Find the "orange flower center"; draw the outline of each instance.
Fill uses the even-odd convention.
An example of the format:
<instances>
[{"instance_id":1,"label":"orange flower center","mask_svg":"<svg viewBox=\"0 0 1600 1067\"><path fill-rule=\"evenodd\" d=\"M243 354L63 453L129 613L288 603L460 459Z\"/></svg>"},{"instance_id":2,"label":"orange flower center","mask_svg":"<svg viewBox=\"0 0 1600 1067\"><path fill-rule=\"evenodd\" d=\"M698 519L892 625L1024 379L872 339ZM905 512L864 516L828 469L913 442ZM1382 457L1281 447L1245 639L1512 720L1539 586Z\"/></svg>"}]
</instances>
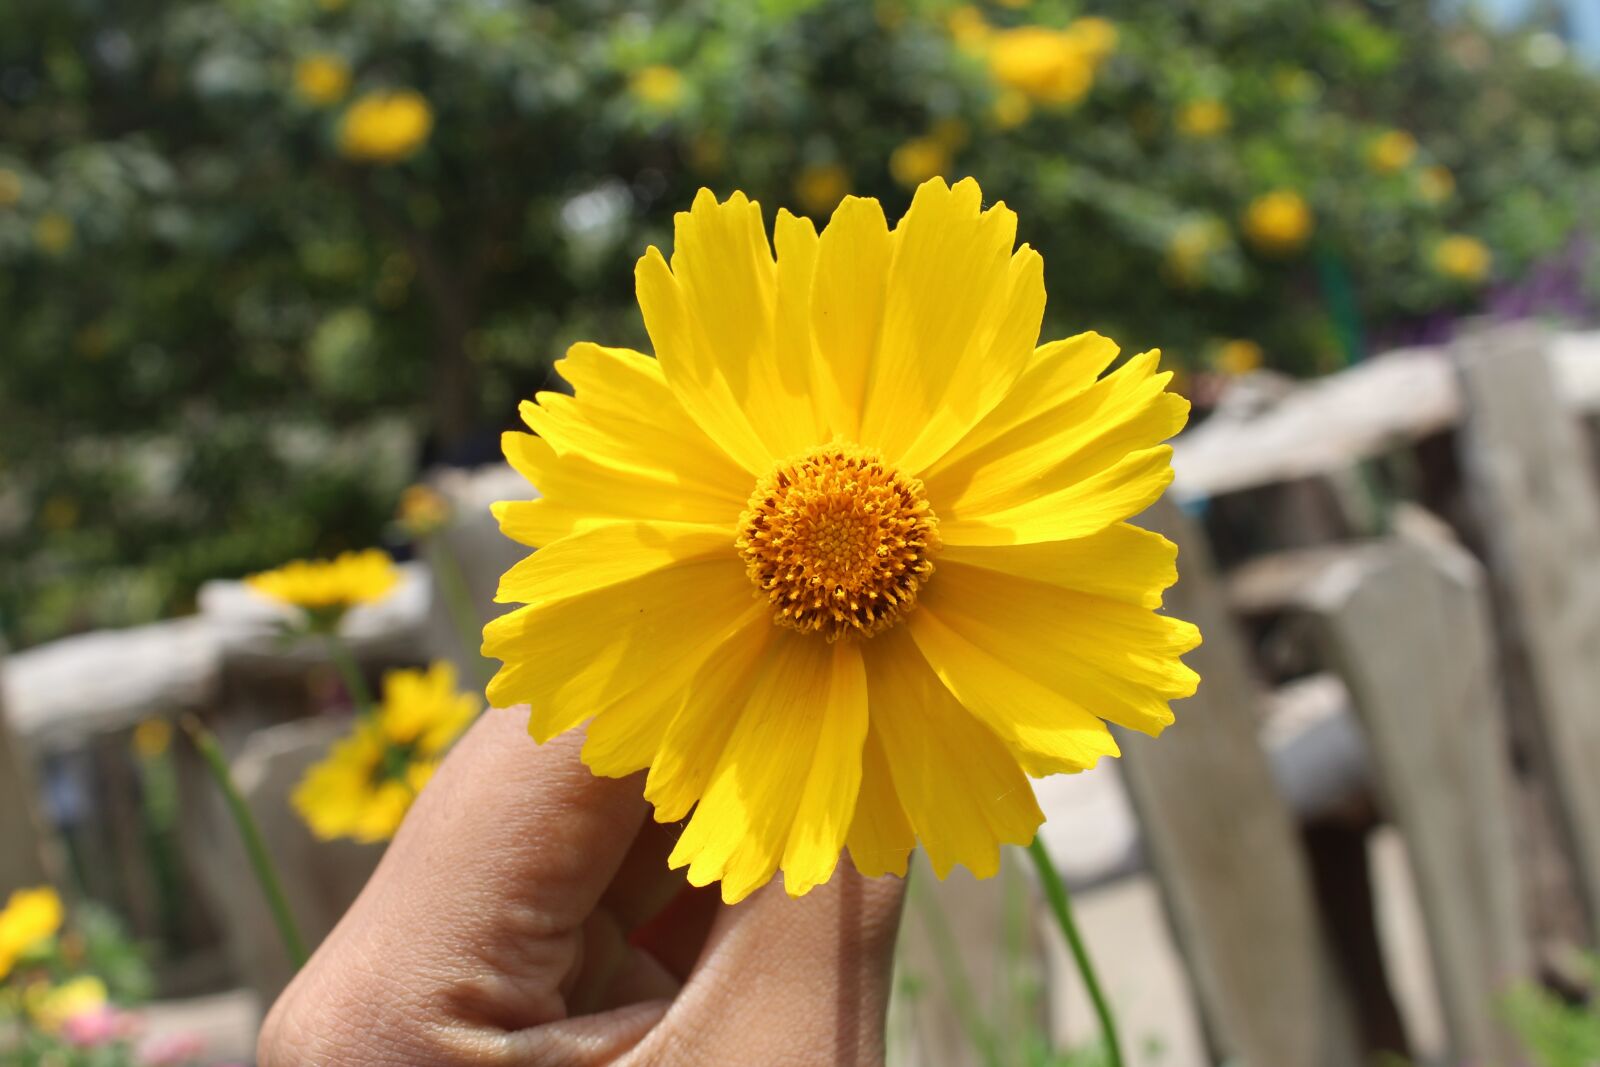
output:
<instances>
[{"instance_id":1,"label":"orange flower center","mask_svg":"<svg viewBox=\"0 0 1600 1067\"><path fill-rule=\"evenodd\" d=\"M937 519L926 500L922 483L895 470L875 454L852 445L830 444L779 464L758 482L741 519L737 546L752 581L770 599L776 622L804 633L822 633L830 642L846 636L870 637L893 625L915 602L919 589L933 573L932 557L941 549Z\"/></svg>"}]
</instances>

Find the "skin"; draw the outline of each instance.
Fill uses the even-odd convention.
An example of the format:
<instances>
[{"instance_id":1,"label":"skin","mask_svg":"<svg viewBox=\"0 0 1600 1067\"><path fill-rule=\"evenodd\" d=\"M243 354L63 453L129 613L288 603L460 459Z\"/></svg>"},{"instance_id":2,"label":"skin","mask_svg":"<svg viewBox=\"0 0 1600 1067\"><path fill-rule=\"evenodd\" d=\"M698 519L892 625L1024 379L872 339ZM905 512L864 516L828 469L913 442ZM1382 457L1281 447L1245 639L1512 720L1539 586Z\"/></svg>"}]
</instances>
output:
<instances>
[{"instance_id":1,"label":"skin","mask_svg":"<svg viewBox=\"0 0 1600 1067\"><path fill-rule=\"evenodd\" d=\"M716 886L694 890L665 865L677 829L650 821L640 776L622 780L596 778L579 761L582 735L569 734L540 747L526 736L527 709L489 712L457 746L415 806L363 893L273 1008L260 1034L260 1067L404 1065L570 1067L594 1065L881 1065L891 958L904 890L900 879L864 880L844 858L831 881L796 901L775 881L732 908L720 903Z\"/></svg>"}]
</instances>

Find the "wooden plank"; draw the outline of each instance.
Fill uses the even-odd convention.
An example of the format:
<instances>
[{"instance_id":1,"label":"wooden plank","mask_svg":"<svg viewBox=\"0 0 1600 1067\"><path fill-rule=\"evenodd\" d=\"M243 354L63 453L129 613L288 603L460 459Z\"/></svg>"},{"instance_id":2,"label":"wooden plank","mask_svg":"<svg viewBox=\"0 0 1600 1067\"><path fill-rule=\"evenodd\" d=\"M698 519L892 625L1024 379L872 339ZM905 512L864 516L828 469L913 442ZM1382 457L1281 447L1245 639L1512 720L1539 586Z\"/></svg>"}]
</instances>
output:
<instances>
[{"instance_id":1,"label":"wooden plank","mask_svg":"<svg viewBox=\"0 0 1600 1067\"><path fill-rule=\"evenodd\" d=\"M1530 951L1522 924L1511 821L1512 797L1501 702L1495 681L1486 588L1479 567L1463 551L1450 546L1391 541L1358 548L1317 577L1306 598L1319 620L1328 659L1342 676L1366 733L1379 795L1405 841L1417 885L1451 1051L1450 1062L1514 1063L1514 1045L1500 1023L1502 998L1511 984L1529 974Z\"/></svg>"},{"instance_id":2,"label":"wooden plank","mask_svg":"<svg viewBox=\"0 0 1600 1067\"><path fill-rule=\"evenodd\" d=\"M1199 625L1206 642L1186 659L1204 678L1198 694L1175 707L1177 721L1159 741L1124 735L1124 776L1139 815L1149 857L1159 877L1174 932L1190 968L1207 1025L1224 1052L1246 1067L1350 1067L1360 1062L1355 1026L1320 930L1310 879L1291 811L1278 792L1257 735L1260 696L1199 532L1174 504L1162 500L1145 518L1180 546L1182 579L1167 597L1168 610Z\"/></svg>"},{"instance_id":3,"label":"wooden plank","mask_svg":"<svg viewBox=\"0 0 1600 1067\"><path fill-rule=\"evenodd\" d=\"M6 843L0 850L0 902L15 889L48 882L45 839L35 802L34 779L21 747L17 743L4 712L3 687L0 687L0 840ZM0 669L3 669L3 649L0 649Z\"/></svg>"},{"instance_id":4,"label":"wooden plank","mask_svg":"<svg viewBox=\"0 0 1600 1067\"><path fill-rule=\"evenodd\" d=\"M1548 779L1592 927L1600 926L1600 773L1600 716L1594 709L1600 687L1600 494L1579 426L1559 396L1549 356L1549 338L1532 328L1507 328L1468 336L1454 348L1468 406L1460 441L1466 488L1482 538L1509 639L1507 665L1517 720L1540 772Z\"/></svg>"}]
</instances>

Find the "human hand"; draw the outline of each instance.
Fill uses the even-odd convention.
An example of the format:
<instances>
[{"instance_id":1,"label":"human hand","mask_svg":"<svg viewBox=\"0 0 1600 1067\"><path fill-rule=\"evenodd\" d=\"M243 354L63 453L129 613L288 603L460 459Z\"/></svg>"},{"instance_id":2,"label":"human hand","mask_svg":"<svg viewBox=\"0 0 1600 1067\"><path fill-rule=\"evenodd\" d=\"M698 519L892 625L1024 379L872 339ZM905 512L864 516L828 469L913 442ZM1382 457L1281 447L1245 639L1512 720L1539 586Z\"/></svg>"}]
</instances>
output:
<instances>
[{"instance_id":1,"label":"human hand","mask_svg":"<svg viewBox=\"0 0 1600 1067\"><path fill-rule=\"evenodd\" d=\"M881 1063L891 958L904 885L900 879L865 880L844 860L829 883L793 900L776 881L732 908L721 904L715 886L695 891L665 862L678 828L651 822L639 779L597 779L578 761L582 737L569 734L538 747L526 735L526 709L491 711L464 737L420 798L361 896L270 1012L259 1042L260 1067L399 1065L569 1067L593 1065L856 1065Z\"/></svg>"}]
</instances>

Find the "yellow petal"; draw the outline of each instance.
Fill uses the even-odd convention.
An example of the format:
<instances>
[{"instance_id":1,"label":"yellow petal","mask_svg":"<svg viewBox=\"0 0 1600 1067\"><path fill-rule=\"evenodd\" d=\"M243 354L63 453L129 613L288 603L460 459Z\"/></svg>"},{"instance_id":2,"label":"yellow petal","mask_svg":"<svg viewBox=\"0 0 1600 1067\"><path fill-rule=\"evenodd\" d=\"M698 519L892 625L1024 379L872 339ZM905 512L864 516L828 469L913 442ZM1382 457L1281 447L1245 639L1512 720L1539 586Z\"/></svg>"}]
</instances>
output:
<instances>
[{"instance_id":1,"label":"yellow petal","mask_svg":"<svg viewBox=\"0 0 1600 1067\"><path fill-rule=\"evenodd\" d=\"M818 367L818 388L828 430L848 440L858 440L868 371L878 349L889 269L895 247L880 203L874 199L847 197L838 206L820 238L812 295L812 330Z\"/></svg>"},{"instance_id":2,"label":"yellow petal","mask_svg":"<svg viewBox=\"0 0 1600 1067\"><path fill-rule=\"evenodd\" d=\"M1036 342L1045 300L1040 257L1025 245L1013 254L1017 217L1001 203L980 213L982 196L976 182L968 178L949 189L940 178L922 184L894 234L895 250L888 277L879 346L869 370L859 441L909 473L918 473L950 448L1003 398L1027 364Z\"/></svg>"},{"instance_id":3,"label":"yellow petal","mask_svg":"<svg viewBox=\"0 0 1600 1067\"><path fill-rule=\"evenodd\" d=\"M1182 428L1190 405L1180 396L1164 391L1171 372L1155 373L1160 354L1151 352L1136 357L1116 371L1051 408L997 436L954 461L945 460L922 476L930 498L939 514L957 521L1006 510L1089 479L1134 452L1156 446Z\"/></svg>"},{"instance_id":4,"label":"yellow petal","mask_svg":"<svg viewBox=\"0 0 1600 1067\"><path fill-rule=\"evenodd\" d=\"M674 869L687 865L690 884L703 885L721 879L723 901L734 904L770 880L787 853L791 835L798 829L794 893L804 892L832 865L823 858L831 839L834 862L843 843L858 792L867 700L858 650L851 642L828 642L780 631L769 647L747 701L702 799L668 861ZM828 793L842 793L848 800L841 807Z\"/></svg>"},{"instance_id":5,"label":"yellow petal","mask_svg":"<svg viewBox=\"0 0 1600 1067\"><path fill-rule=\"evenodd\" d=\"M774 241L777 254L777 296L775 342L777 369L786 395L809 399L813 417L805 429L811 445L827 439L815 392L816 371L810 324L812 287L820 240L811 220L780 209L775 222Z\"/></svg>"},{"instance_id":6,"label":"yellow petal","mask_svg":"<svg viewBox=\"0 0 1600 1067\"><path fill-rule=\"evenodd\" d=\"M847 845L853 865L865 877L876 877L886 874L904 876L910 855L915 845L915 836L896 791L875 720L880 710L874 701L871 705L869 728L863 751L862 777L855 813L847 838Z\"/></svg>"},{"instance_id":7,"label":"yellow petal","mask_svg":"<svg viewBox=\"0 0 1600 1067\"><path fill-rule=\"evenodd\" d=\"M1177 547L1161 535L1120 521L1094 534L1067 541L1047 541L1030 544L986 546L947 545L937 563L941 570L950 562L991 570L1148 608L1160 607L1163 592L1177 580Z\"/></svg>"},{"instance_id":8,"label":"yellow petal","mask_svg":"<svg viewBox=\"0 0 1600 1067\"><path fill-rule=\"evenodd\" d=\"M1199 677L1178 658L1199 644L1201 635L1193 625L1134 605L954 562L941 563L936 584L930 587L929 604L970 649L979 650L1001 669L1037 688L1058 695L1061 701L1128 728L1155 735L1173 720L1168 701L1194 694Z\"/></svg>"},{"instance_id":9,"label":"yellow petal","mask_svg":"<svg viewBox=\"0 0 1600 1067\"><path fill-rule=\"evenodd\" d=\"M1017 761L991 730L984 726L946 689L901 627L875 638L867 652L872 741L880 746L897 795L938 876L944 878L954 864L964 865L978 877L991 877L998 869L1000 844L1028 844L1043 819L1030 785Z\"/></svg>"},{"instance_id":10,"label":"yellow petal","mask_svg":"<svg viewBox=\"0 0 1600 1067\"><path fill-rule=\"evenodd\" d=\"M627 520L589 528L560 538L518 562L502 576L495 600L500 603L545 604L632 579L690 559L722 556L731 558L735 552L732 528L669 522L644 522Z\"/></svg>"}]
</instances>

